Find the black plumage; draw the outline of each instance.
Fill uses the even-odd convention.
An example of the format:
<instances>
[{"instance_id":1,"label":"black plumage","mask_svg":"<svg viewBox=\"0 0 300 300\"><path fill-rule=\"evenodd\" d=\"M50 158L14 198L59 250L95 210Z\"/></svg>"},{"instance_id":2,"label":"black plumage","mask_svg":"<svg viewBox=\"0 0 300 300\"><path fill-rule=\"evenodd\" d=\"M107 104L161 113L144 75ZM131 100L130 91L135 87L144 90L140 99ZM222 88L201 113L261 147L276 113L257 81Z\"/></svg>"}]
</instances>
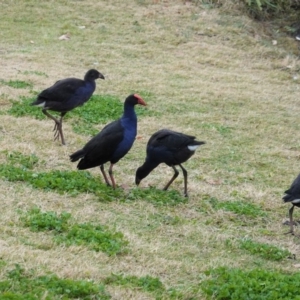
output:
<instances>
[{"instance_id":1,"label":"black plumage","mask_svg":"<svg viewBox=\"0 0 300 300\"><path fill-rule=\"evenodd\" d=\"M81 159L76 167L81 170L99 166L102 174L107 185L112 185L114 189L116 186L112 171L113 165L126 155L134 143L137 132L137 119L134 108L135 104L146 105L143 99L138 94L132 94L125 99L124 106L124 111L121 118L105 126L100 133L94 137L81 149L71 155L70 156L71 161L74 162ZM110 162L109 173L111 184L108 179L104 170L104 164L109 161Z\"/></svg>"},{"instance_id":2,"label":"black plumage","mask_svg":"<svg viewBox=\"0 0 300 300\"><path fill-rule=\"evenodd\" d=\"M94 69L90 69L84 76L84 80L75 78L68 78L61 80L57 81L54 85L44 90L39 94L37 99L31 105L42 107L42 111L46 116L50 118L55 122L54 130L54 140L61 138L62 145L65 145L65 142L62 129L62 122L63 118L67 112L77 107L82 105L89 100L95 90L96 86L95 80L99 78L104 79L104 77L101 73ZM48 112L48 110L60 112L60 118L59 120Z\"/></svg>"},{"instance_id":3,"label":"black plumage","mask_svg":"<svg viewBox=\"0 0 300 300\"><path fill-rule=\"evenodd\" d=\"M142 179L149 175L149 173L161 163L164 163L173 168L174 172L174 175L164 188L166 191L168 188L177 177L179 173L175 166L179 165L183 172L184 178L184 194L187 198L188 195L187 190L187 172L181 164L188 160L195 152L199 145L205 144L205 142L195 140L195 137L181 133L166 129L162 129L153 134L149 140L147 146L147 151L146 159L143 165L137 169L135 181L138 186Z\"/></svg>"},{"instance_id":4,"label":"black plumage","mask_svg":"<svg viewBox=\"0 0 300 300\"><path fill-rule=\"evenodd\" d=\"M293 205L292 206L289 210L289 217L290 231L287 233L290 233L294 235L294 228L293 215L294 207L300 207L300 173L293 182L289 189L285 191L285 193L286 195L282 198L284 202L289 202Z\"/></svg>"}]
</instances>

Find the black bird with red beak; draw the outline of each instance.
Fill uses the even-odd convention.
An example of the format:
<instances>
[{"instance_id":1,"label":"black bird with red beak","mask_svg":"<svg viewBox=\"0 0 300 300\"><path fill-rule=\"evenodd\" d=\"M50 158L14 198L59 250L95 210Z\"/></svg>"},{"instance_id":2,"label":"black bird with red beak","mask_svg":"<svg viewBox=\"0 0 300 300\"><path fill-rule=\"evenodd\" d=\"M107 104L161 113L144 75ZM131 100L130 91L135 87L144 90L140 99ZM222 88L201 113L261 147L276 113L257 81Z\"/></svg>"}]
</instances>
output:
<instances>
[{"instance_id":1,"label":"black bird with red beak","mask_svg":"<svg viewBox=\"0 0 300 300\"><path fill-rule=\"evenodd\" d=\"M124 111L121 118L105 126L100 133L94 137L81 149L71 155L70 156L70 160L74 162L81 159L76 167L80 170L82 170L100 166L100 170L107 185L111 185L115 190L116 186L112 169L115 164L129 152L135 140L137 132L137 117L134 108L136 104L146 106L145 101L137 94L132 94L127 97L124 103ZM104 165L106 162L110 162L109 173L111 184L109 181L104 169Z\"/></svg>"}]
</instances>

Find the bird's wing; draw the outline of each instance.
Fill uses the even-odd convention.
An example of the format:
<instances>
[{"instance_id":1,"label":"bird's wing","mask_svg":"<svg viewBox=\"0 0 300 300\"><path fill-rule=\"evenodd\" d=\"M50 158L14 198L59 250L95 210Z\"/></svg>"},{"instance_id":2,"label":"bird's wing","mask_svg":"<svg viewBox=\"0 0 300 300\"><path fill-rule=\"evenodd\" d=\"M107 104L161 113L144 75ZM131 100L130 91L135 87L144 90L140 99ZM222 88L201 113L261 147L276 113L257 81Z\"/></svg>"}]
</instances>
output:
<instances>
[{"instance_id":1,"label":"bird's wing","mask_svg":"<svg viewBox=\"0 0 300 300\"><path fill-rule=\"evenodd\" d=\"M100 133L99 133L88 142L83 149L85 153L85 160L94 161L95 163L101 161L108 161L113 154L116 149L118 145L123 139L124 131L123 127L122 127L119 119L105 126Z\"/></svg>"},{"instance_id":2,"label":"bird's wing","mask_svg":"<svg viewBox=\"0 0 300 300\"><path fill-rule=\"evenodd\" d=\"M174 149L180 149L187 146L188 145L192 142L193 142L195 138L196 137L187 135L177 132L172 131L170 130L164 129L157 132L151 137L149 141L149 145L151 145L155 147L164 146L171 150Z\"/></svg>"},{"instance_id":3,"label":"bird's wing","mask_svg":"<svg viewBox=\"0 0 300 300\"><path fill-rule=\"evenodd\" d=\"M164 143L167 138L170 134L170 132L171 131L163 129L165 130L160 130L153 134L151 137L148 142L148 145L151 145L156 146L158 144Z\"/></svg>"},{"instance_id":4,"label":"bird's wing","mask_svg":"<svg viewBox=\"0 0 300 300\"><path fill-rule=\"evenodd\" d=\"M39 94L38 98L39 98L44 101L59 102L61 102L68 101L80 88L85 86L85 82L83 80L75 78L69 78L57 81L54 85L44 90Z\"/></svg>"}]
</instances>

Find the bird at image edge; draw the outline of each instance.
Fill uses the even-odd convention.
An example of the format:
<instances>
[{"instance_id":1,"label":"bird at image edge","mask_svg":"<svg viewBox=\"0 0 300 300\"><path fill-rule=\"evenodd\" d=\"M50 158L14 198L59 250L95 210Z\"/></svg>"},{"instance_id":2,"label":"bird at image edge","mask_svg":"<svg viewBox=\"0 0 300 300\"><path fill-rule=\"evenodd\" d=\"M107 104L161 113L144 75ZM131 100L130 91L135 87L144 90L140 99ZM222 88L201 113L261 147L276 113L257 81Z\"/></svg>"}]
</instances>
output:
<instances>
[{"instance_id":1,"label":"bird at image edge","mask_svg":"<svg viewBox=\"0 0 300 300\"><path fill-rule=\"evenodd\" d=\"M54 85L44 90L39 94L37 99L30 105L41 107L44 114L55 122L54 129L54 140L61 138L61 143L65 146L65 140L63 135L62 126L62 121L66 113L79 106L81 106L90 99L95 90L96 86L95 80L99 78L101 79L105 79L103 75L98 71L94 69L89 69L84 77L84 80L76 78L68 78L61 80L57 81ZM48 110L55 111L60 113L60 119L58 119L49 113Z\"/></svg>"},{"instance_id":2,"label":"bird at image edge","mask_svg":"<svg viewBox=\"0 0 300 300\"><path fill-rule=\"evenodd\" d=\"M292 206L289 210L289 219L290 231L286 233L292 233L290 234L294 235L294 226L293 215L294 207L300 207L300 173L293 182L288 190L284 191L286 195L282 198L284 202L289 202L293 205Z\"/></svg>"},{"instance_id":3,"label":"bird at image edge","mask_svg":"<svg viewBox=\"0 0 300 300\"><path fill-rule=\"evenodd\" d=\"M114 164L118 162L123 157L124 157L131 148L135 140L137 132L137 117L134 108L135 104L146 106L145 101L137 94L132 94L127 97L124 103L124 111L121 118L108 124L81 149L70 155L70 160L74 162L81 159L76 167L80 170L82 170L100 166L100 170L107 185L111 185L115 190L116 185L112 170ZM110 162L109 173L111 184L109 181L104 169L104 165L106 162Z\"/></svg>"}]
</instances>

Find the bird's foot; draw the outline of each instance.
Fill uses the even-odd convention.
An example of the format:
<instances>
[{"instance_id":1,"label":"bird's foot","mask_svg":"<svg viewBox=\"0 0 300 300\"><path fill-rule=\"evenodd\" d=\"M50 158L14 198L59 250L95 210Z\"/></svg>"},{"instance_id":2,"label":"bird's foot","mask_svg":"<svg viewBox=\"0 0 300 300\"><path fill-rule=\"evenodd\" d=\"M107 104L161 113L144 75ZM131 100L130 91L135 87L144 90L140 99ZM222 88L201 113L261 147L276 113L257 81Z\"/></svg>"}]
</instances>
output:
<instances>
[{"instance_id":1,"label":"bird's foot","mask_svg":"<svg viewBox=\"0 0 300 300\"><path fill-rule=\"evenodd\" d=\"M293 221L292 224L294 226L298 226L300 223L299 219L298 221ZM291 226L290 221L286 220L288 221L283 222L283 225L287 225L290 226L290 224Z\"/></svg>"},{"instance_id":2,"label":"bird's foot","mask_svg":"<svg viewBox=\"0 0 300 300\"><path fill-rule=\"evenodd\" d=\"M60 122L56 121L53 129L54 133L54 141L58 140L60 136L60 132L61 126Z\"/></svg>"},{"instance_id":3,"label":"bird's foot","mask_svg":"<svg viewBox=\"0 0 300 300\"><path fill-rule=\"evenodd\" d=\"M295 234L294 231L291 230L283 234L287 234L285 235L289 234L293 235L295 237L300 238L300 234Z\"/></svg>"},{"instance_id":4,"label":"bird's foot","mask_svg":"<svg viewBox=\"0 0 300 300\"><path fill-rule=\"evenodd\" d=\"M61 139L61 141L62 145L66 145L64 138L62 137L59 131L56 131L54 134L54 141L59 140L60 137Z\"/></svg>"},{"instance_id":5,"label":"bird's foot","mask_svg":"<svg viewBox=\"0 0 300 300\"><path fill-rule=\"evenodd\" d=\"M59 140L60 135L58 131L57 130L54 134L54 141Z\"/></svg>"},{"instance_id":6,"label":"bird's foot","mask_svg":"<svg viewBox=\"0 0 300 300\"><path fill-rule=\"evenodd\" d=\"M288 234L295 235L293 230L291 230L285 233L283 234L287 235Z\"/></svg>"},{"instance_id":7,"label":"bird's foot","mask_svg":"<svg viewBox=\"0 0 300 300\"><path fill-rule=\"evenodd\" d=\"M58 121L55 121L55 124L53 129L54 133L54 141L59 140L60 137L61 139L62 145L66 145L63 135L62 130L62 123Z\"/></svg>"}]
</instances>

